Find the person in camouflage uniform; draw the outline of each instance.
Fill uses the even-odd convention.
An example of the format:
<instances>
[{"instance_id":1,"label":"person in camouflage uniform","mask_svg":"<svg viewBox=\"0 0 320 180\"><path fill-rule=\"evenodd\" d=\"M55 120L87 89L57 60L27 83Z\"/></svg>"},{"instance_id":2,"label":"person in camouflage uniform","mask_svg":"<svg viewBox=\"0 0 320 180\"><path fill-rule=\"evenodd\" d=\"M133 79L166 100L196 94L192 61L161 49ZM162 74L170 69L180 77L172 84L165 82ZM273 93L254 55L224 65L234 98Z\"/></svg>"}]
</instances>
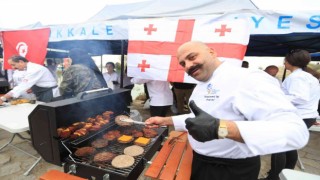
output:
<instances>
[{"instance_id":1,"label":"person in camouflage uniform","mask_svg":"<svg viewBox=\"0 0 320 180\"><path fill-rule=\"evenodd\" d=\"M77 95L78 93L90 90L102 88L107 86L102 74L90 56L84 51L80 49L72 49L69 54L71 59L72 59L72 63L70 67L63 73L63 79L59 87L60 93L64 98L69 98Z\"/></svg>"}]
</instances>

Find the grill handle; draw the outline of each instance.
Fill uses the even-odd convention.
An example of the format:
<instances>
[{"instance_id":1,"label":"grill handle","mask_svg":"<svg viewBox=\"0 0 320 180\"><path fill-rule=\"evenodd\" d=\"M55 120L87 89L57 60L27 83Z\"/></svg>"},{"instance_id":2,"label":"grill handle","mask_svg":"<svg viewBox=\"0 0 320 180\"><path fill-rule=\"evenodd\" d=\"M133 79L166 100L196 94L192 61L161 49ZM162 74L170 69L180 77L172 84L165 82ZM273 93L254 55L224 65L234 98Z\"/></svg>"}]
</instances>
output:
<instances>
[{"instance_id":1,"label":"grill handle","mask_svg":"<svg viewBox=\"0 0 320 180\"><path fill-rule=\"evenodd\" d=\"M106 92L111 93L112 91L112 89L110 88L100 88L102 89L98 89L86 91L82 92L77 95L77 98L81 100L84 99L85 96L87 95L96 93L97 94L101 92Z\"/></svg>"}]
</instances>

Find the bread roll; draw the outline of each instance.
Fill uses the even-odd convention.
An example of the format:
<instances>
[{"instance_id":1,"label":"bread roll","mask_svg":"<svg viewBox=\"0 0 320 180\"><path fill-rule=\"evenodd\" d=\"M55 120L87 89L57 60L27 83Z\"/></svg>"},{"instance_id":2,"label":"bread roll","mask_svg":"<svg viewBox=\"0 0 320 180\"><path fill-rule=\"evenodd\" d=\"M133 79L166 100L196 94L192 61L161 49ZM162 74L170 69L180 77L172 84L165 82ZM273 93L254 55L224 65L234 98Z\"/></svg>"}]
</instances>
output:
<instances>
[{"instance_id":1,"label":"bread roll","mask_svg":"<svg viewBox=\"0 0 320 180\"><path fill-rule=\"evenodd\" d=\"M133 165L134 163L134 158L132 156L126 155L119 155L117 156L113 159L111 163L113 167L118 168L127 168Z\"/></svg>"},{"instance_id":2,"label":"bread roll","mask_svg":"<svg viewBox=\"0 0 320 180\"><path fill-rule=\"evenodd\" d=\"M131 145L133 146L126 147L124 150L124 154L126 155L133 156L133 157L138 156L143 154L144 150L142 147L135 145Z\"/></svg>"}]
</instances>

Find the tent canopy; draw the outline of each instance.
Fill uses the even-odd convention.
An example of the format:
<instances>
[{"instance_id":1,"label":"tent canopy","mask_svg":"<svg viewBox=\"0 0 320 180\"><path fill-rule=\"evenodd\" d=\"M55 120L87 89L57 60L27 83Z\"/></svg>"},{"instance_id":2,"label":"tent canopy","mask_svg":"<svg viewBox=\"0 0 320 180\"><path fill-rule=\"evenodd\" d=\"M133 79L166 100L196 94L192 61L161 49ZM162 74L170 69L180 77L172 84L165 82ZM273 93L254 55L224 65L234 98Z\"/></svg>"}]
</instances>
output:
<instances>
[{"instance_id":1,"label":"tent canopy","mask_svg":"<svg viewBox=\"0 0 320 180\"><path fill-rule=\"evenodd\" d=\"M276 57L283 56L287 53L292 49L304 49L311 53L320 52L320 33L291 33L293 34L270 35L251 35L246 54L246 56L272 56Z\"/></svg>"},{"instance_id":2,"label":"tent canopy","mask_svg":"<svg viewBox=\"0 0 320 180\"><path fill-rule=\"evenodd\" d=\"M123 5L109 5L105 6L102 10L88 20L89 21L97 21L114 20L136 18L147 18L170 17L193 17L201 15L224 14L227 12L239 10L252 10L259 9L249 0L203 0L199 1L191 0L184 0L183 2L180 0L153 0L149 1L127 4Z\"/></svg>"},{"instance_id":3,"label":"tent canopy","mask_svg":"<svg viewBox=\"0 0 320 180\"><path fill-rule=\"evenodd\" d=\"M306 49L311 53L320 52L320 15L319 11L274 11L260 10L249 0L204 0L200 1L188 0L183 1L183 5L181 5L181 0L155 0L136 3L117 5L108 5L85 23L64 25L52 25L48 48L57 49L69 50L75 47L82 47L87 49L92 55L113 54L120 54L123 47L126 54L128 35L128 20L139 18L167 18L182 19L207 17L216 20L233 20L239 18L246 18L250 23L251 34L246 56L283 56L290 50L294 48ZM49 52L47 56L58 56L60 53Z\"/></svg>"},{"instance_id":4,"label":"tent canopy","mask_svg":"<svg viewBox=\"0 0 320 180\"><path fill-rule=\"evenodd\" d=\"M207 0L199 1L189 0L183 1L183 7L180 0L156 0L123 5L106 6L88 21L96 21L115 20L135 18L149 18L162 17L171 18L175 17L184 18L192 18L204 15L211 15L218 19L232 19L244 16L250 20L252 25L252 30L246 56L284 56L290 49L297 48L305 49L312 53L320 51L320 15L319 11L302 12L270 11L259 10L250 0L226 0L222 1L216 0ZM311 28L305 28L309 26Z\"/></svg>"}]
</instances>

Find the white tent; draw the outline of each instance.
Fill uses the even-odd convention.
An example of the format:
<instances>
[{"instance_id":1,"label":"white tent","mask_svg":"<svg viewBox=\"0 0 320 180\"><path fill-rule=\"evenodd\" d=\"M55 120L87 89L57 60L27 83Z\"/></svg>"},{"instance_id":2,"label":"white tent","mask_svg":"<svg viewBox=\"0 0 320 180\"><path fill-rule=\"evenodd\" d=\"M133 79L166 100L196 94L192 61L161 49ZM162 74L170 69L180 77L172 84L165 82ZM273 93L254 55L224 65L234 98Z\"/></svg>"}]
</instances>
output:
<instances>
[{"instance_id":1,"label":"white tent","mask_svg":"<svg viewBox=\"0 0 320 180\"><path fill-rule=\"evenodd\" d=\"M119 49L117 52L111 52L116 54L120 53L120 45L124 42L125 46L128 38L128 27L127 20L134 18L194 18L200 16L205 16L214 20L225 19L247 18L250 23L251 35L246 56L282 56L292 48L304 48L311 52L316 52L320 51L320 11L274 11L260 10L249 0L200 0L202 1L187 0L183 1L179 0L155 0L136 3L117 5L108 5L85 23L78 24L50 25L51 31L49 48L55 48L68 50L75 44L88 47L94 55L106 53L105 48Z\"/></svg>"},{"instance_id":2,"label":"white tent","mask_svg":"<svg viewBox=\"0 0 320 180\"><path fill-rule=\"evenodd\" d=\"M121 19L140 18L163 17L194 17L200 15L215 15L219 14L221 15L231 11L242 10L249 10L259 9L249 0L203 0L199 1L191 0L154 0L150 1L129 4L121 5L108 5L93 17L88 20L91 21L99 21Z\"/></svg>"}]
</instances>

